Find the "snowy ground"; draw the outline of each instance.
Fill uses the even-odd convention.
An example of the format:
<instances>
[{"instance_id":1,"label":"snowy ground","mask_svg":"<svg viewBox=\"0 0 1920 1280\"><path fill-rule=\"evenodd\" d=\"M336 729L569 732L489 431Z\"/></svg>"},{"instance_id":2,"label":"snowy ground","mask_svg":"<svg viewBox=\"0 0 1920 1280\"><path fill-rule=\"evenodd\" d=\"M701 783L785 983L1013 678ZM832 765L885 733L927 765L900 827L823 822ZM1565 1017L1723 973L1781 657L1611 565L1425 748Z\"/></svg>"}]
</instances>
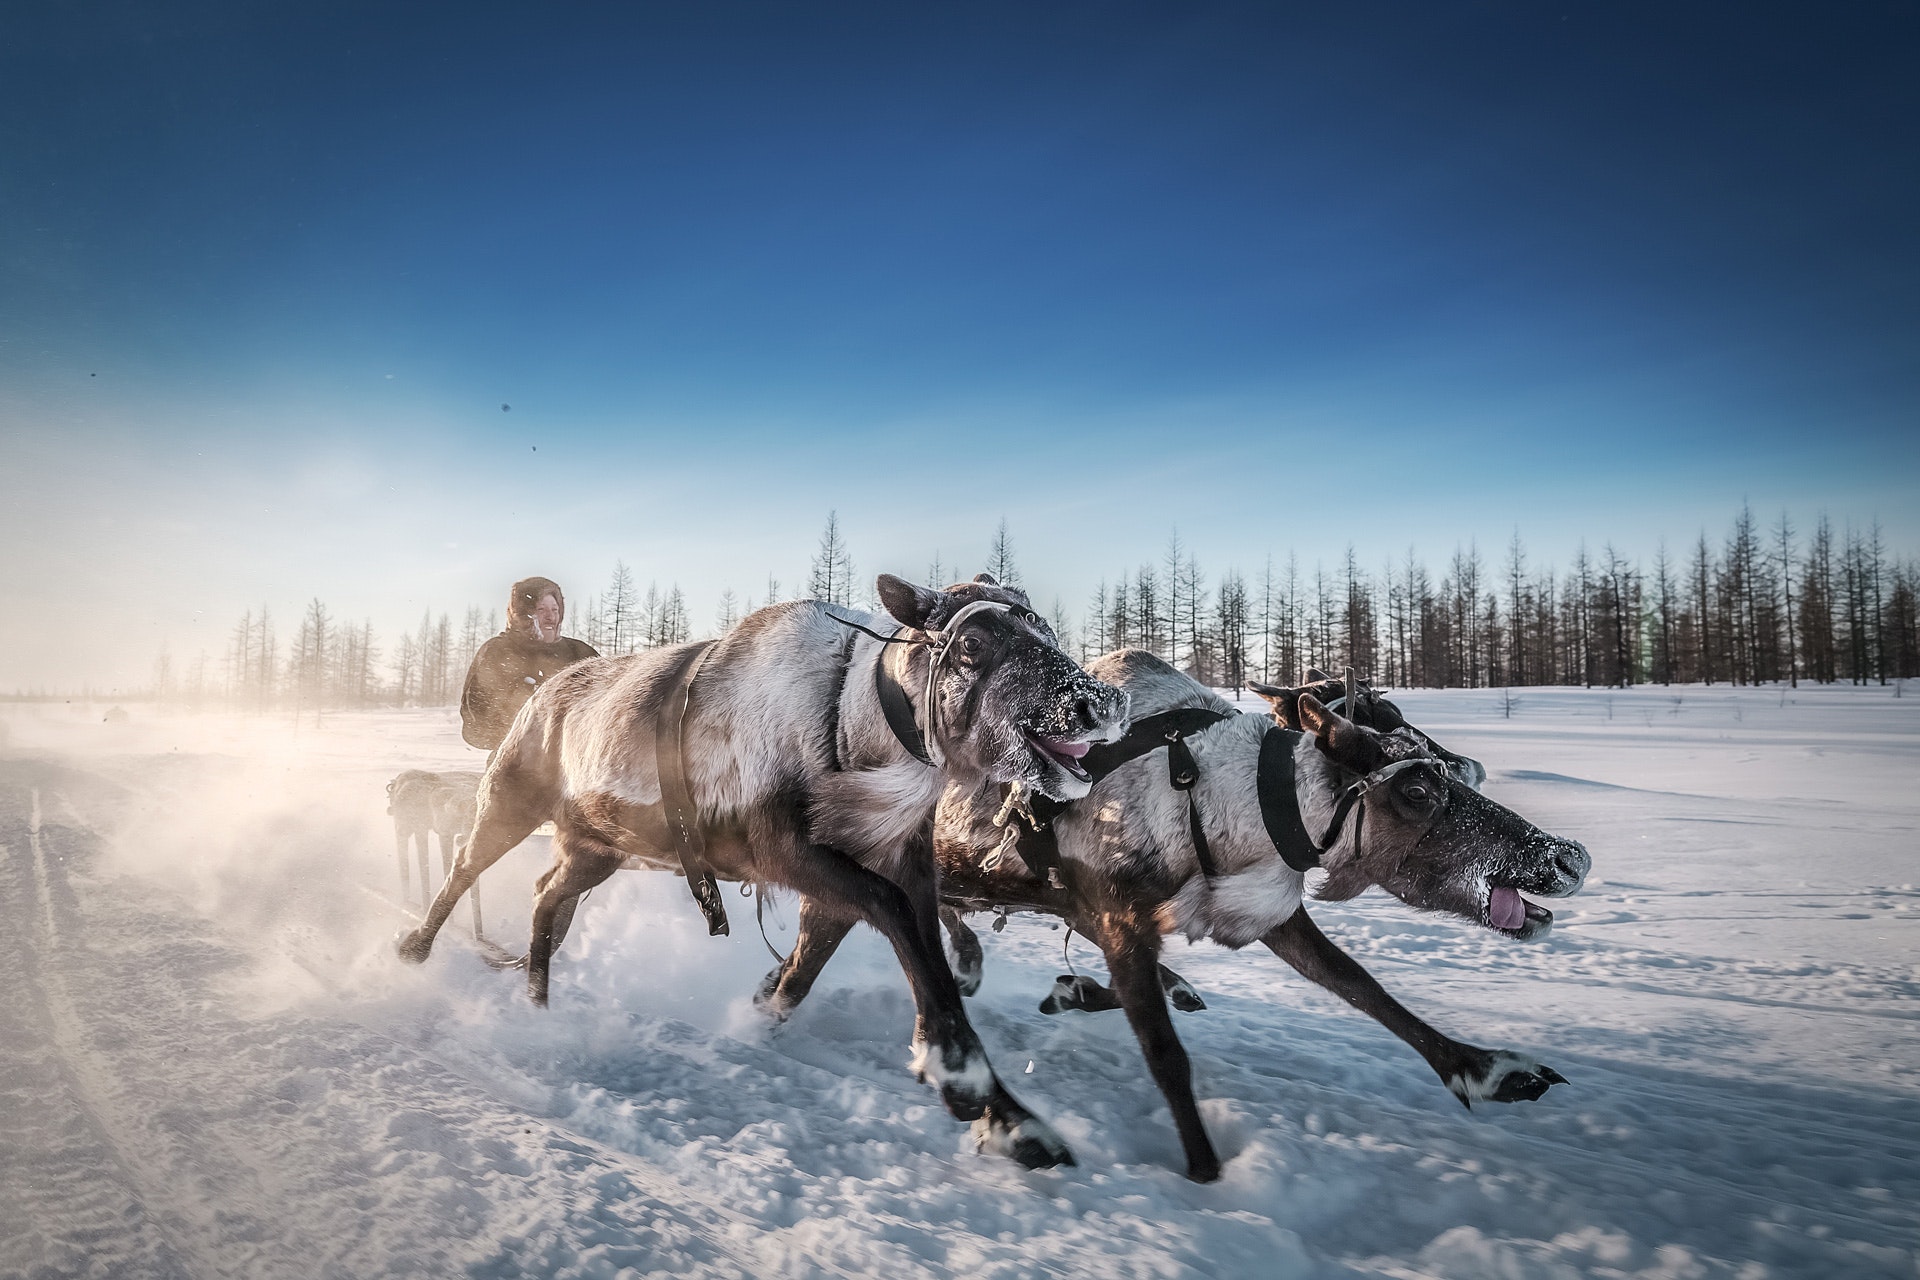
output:
<instances>
[{"instance_id":1,"label":"snowy ground","mask_svg":"<svg viewBox=\"0 0 1920 1280\"><path fill-rule=\"evenodd\" d=\"M164 717L136 706L128 723L101 723L102 707L10 707L0 714L0 1034L0 1277L740 1276L1914 1276L1920 1273L1920 787L1920 690L1877 689L1520 691L1412 693L1400 699L1416 723L1489 765L1489 793L1592 849L1595 874L1546 942L1520 945L1371 896L1314 913L1406 1003L1455 1035L1537 1055L1573 1081L1536 1103L1465 1112L1402 1044L1260 953L1174 945L1168 956L1212 1005L1178 1021L1227 1173L1212 1187L1187 1183L1170 1121L1120 1014L1041 1016L1034 1007L1059 971L1063 933L1028 919L986 939L989 976L971 1011L1002 1073L1074 1143L1079 1168L1035 1174L980 1155L905 1068L912 1010L889 952L860 930L789 1025L769 1031L745 999L771 962L740 898L733 938L709 940L679 880L624 872L585 907L544 1014L449 935L423 970L392 959L393 918L367 893L395 887L382 783L401 767L475 767L447 712L280 719ZM491 931L518 945L541 849L523 849L483 881ZM768 928L784 946L791 906Z\"/></svg>"}]
</instances>

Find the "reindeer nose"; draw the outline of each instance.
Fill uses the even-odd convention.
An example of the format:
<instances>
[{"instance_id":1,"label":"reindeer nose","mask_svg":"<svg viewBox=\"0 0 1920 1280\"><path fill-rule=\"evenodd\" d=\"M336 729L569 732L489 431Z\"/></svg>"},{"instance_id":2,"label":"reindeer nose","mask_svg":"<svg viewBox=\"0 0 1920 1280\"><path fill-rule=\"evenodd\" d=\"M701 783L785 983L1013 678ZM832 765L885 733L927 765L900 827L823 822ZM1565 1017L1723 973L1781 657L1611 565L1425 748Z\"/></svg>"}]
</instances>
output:
<instances>
[{"instance_id":1,"label":"reindeer nose","mask_svg":"<svg viewBox=\"0 0 1920 1280\"><path fill-rule=\"evenodd\" d=\"M1590 855L1579 842L1562 840L1552 859L1557 870L1576 887L1583 882L1591 866Z\"/></svg>"},{"instance_id":2,"label":"reindeer nose","mask_svg":"<svg viewBox=\"0 0 1920 1280\"><path fill-rule=\"evenodd\" d=\"M1074 705L1074 712L1079 728L1090 730L1099 727L1099 721L1089 699L1083 697L1077 700Z\"/></svg>"}]
</instances>

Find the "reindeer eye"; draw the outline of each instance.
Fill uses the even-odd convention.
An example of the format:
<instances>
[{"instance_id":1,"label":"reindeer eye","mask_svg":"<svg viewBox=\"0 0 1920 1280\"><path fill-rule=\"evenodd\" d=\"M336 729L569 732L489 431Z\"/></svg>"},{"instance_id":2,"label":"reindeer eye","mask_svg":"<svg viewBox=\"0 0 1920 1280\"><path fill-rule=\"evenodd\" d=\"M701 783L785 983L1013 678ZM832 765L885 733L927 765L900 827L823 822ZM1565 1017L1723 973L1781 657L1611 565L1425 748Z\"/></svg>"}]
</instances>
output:
<instances>
[{"instance_id":1,"label":"reindeer eye","mask_svg":"<svg viewBox=\"0 0 1920 1280\"><path fill-rule=\"evenodd\" d=\"M1421 805L1431 802L1434 797L1430 788L1424 784L1416 782L1409 785L1403 790L1403 794L1410 802Z\"/></svg>"},{"instance_id":2,"label":"reindeer eye","mask_svg":"<svg viewBox=\"0 0 1920 1280\"><path fill-rule=\"evenodd\" d=\"M977 657L984 646L978 636L971 634L961 636L960 643L960 653L966 657Z\"/></svg>"}]
</instances>

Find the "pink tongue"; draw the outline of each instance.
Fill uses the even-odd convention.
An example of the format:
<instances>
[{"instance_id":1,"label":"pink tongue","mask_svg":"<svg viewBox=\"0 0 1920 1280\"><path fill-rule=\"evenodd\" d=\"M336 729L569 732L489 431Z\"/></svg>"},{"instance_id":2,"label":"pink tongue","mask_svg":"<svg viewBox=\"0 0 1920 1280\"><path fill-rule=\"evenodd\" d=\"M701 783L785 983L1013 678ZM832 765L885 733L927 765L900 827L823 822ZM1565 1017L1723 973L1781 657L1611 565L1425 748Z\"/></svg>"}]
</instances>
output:
<instances>
[{"instance_id":1,"label":"pink tongue","mask_svg":"<svg viewBox=\"0 0 1920 1280\"><path fill-rule=\"evenodd\" d=\"M1074 759L1078 759L1086 755L1091 744L1084 742L1073 742L1046 738L1048 749L1059 755Z\"/></svg>"},{"instance_id":2,"label":"pink tongue","mask_svg":"<svg viewBox=\"0 0 1920 1280\"><path fill-rule=\"evenodd\" d=\"M1496 928L1506 930L1518 929L1524 924L1526 917L1524 900L1516 890L1505 887L1492 888L1489 904L1489 916L1491 925Z\"/></svg>"}]
</instances>

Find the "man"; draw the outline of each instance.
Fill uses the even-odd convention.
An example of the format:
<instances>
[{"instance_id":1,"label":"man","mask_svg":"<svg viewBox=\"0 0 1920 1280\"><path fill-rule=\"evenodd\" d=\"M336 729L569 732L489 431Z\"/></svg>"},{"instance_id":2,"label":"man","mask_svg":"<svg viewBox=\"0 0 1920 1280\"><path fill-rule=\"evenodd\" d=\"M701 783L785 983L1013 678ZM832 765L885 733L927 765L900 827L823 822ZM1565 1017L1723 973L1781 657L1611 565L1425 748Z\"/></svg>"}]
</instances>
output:
<instances>
[{"instance_id":1,"label":"man","mask_svg":"<svg viewBox=\"0 0 1920 1280\"><path fill-rule=\"evenodd\" d=\"M519 710L541 683L571 663L600 655L582 640L561 637L560 629L564 616L564 597L559 586L545 577L530 577L512 584L506 630L482 644L469 668L461 702L463 737L469 745L491 751L501 742Z\"/></svg>"}]
</instances>

